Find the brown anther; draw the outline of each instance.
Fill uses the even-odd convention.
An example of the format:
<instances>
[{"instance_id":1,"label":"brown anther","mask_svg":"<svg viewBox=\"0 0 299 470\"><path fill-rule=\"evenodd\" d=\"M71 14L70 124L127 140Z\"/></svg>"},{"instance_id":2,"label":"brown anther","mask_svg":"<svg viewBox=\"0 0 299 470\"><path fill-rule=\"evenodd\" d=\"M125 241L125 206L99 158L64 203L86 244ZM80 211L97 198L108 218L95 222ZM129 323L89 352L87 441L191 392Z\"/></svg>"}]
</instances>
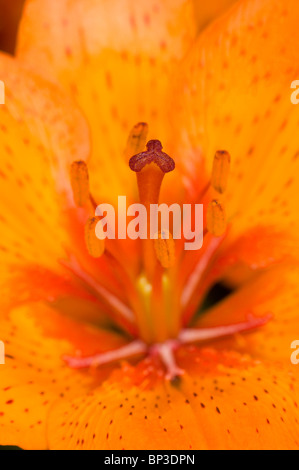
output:
<instances>
[{"instance_id":1,"label":"brown anther","mask_svg":"<svg viewBox=\"0 0 299 470\"><path fill-rule=\"evenodd\" d=\"M211 182L212 186L217 192L221 194L225 192L229 175L230 167L230 154L226 151L217 151L214 158L213 165Z\"/></svg>"},{"instance_id":2,"label":"brown anther","mask_svg":"<svg viewBox=\"0 0 299 470\"><path fill-rule=\"evenodd\" d=\"M168 155L162 151L162 143L158 140L150 140L147 144L147 150L131 157L129 164L131 170L135 172L139 172L148 164L152 163L156 163L163 173L167 173L173 171L175 167L175 163L173 159Z\"/></svg>"},{"instance_id":3,"label":"brown anther","mask_svg":"<svg viewBox=\"0 0 299 470\"><path fill-rule=\"evenodd\" d=\"M89 176L87 167L86 162L82 161L76 161L72 163L70 170L70 177L74 200L76 205L79 207L84 207L88 202L90 197L89 184Z\"/></svg>"},{"instance_id":4,"label":"brown anther","mask_svg":"<svg viewBox=\"0 0 299 470\"><path fill-rule=\"evenodd\" d=\"M175 244L172 236L167 230L163 230L157 234L157 238L154 241L154 245L157 258L162 266L166 269L172 267L175 263Z\"/></svg>"},{"instance_id":5,"label":"brown anther","mask_svg":"<svg viewBox=\"0 0 299 470\"><path fill-rule=\"evenodd\" d=\"M207 210L207 231L216 237L220 237L226 232L227 224L225 210L224 206L219 200L215 199L209 203Z\"/></svg>"},{"instance_id":6,"label":"brown anther","mask_svg":"<svg viewBox=\"0 0 299 470\"><path fill-rule=\"evenodd\" d=\"M90 255L95 258L100 258L104 252L105 248L105 244L104 240L99 239L96 234L96 227L99 222L100 224L101 218L99 217L92 217L87 220L85 227L85 241L87 249Z\"/></svg>"},{"instance_id":7,"label":"brown anther","mask_svg":"<svg viewBox=\"0 0 299 470\"><path fill-rule=\"evenodd\" d=\"M133 155L143 151L145 147L148 133L148 124L143 122L139 122L139 123L135 125L131 131L129 136L124 154L127 163L132 156Z\"/></svg>"}]
</instances>

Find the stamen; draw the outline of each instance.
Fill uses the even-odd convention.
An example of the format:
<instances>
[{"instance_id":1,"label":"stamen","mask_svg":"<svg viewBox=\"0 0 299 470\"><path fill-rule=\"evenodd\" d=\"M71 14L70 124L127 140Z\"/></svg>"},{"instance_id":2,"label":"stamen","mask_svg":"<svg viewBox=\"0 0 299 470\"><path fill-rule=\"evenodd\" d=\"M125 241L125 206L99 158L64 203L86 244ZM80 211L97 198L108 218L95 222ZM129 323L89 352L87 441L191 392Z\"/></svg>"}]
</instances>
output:
<instances>
[{"instance_id":1,"label":"stamen","mask_svg":"<svg viewBox=\"0 0 299 470\"><path fill-rule=\"evenodd\" d=\"M173 267L175 263L175 244L171 234L165 230L161 230L163 231L158 233L158 238L154 240L154 245L157 257L162 267L166 269Z\"/></svg>"},{"instance_id":2,"label":"stamen","mask_svg":"<svg viewBox=\"0 0 299 470\"><path fill-rule=\"evenodd\" d=\"M170 340L163 343L156 344L151 348L151 352L159 355L166 369L166 374L165 378L170 381L184 374L184 370L181 369L177 366L174 355L174 350L178 348L179 344L176 340Z\"/></svg>"},{"instance_id":3,"label":"stamen","mask_svg":"<svg viewBox=\"0 0 299 470\"><path fill-rule=\"evenodd\" d=\"M79 207L84 207L88 203L90 198L89 183L89 177L87 165L84 161L76 161L72 163L70 173L70 177L74 200L76 205Z\"/></svg>"},{"instance_id":4,"label":"stamen","mask_svg":"<svg viewBox=\"0 0 299 470\"><path fill-rule=\"evenodd\" d=\"M95 281L94 278L81 268L80 264L74 256L70 256L70 258L68 261L64 260L60 260L61 264L68 269L80 279L96 293L102 299L111 307L111 309L127 322L131 324L134 323L135 316L132 310L113 294L100 284Z\"/></svg>"},{"instance_id":5,"label":"stamen","mask_svg":"<svg viewBox=\"0 0 299 470\"><path fill-rule=\"evenodd\" d=\"M100 365L108 364L113 362L126 359L136 355L140 355L145 353L148 347L141 341L136 340L129 344L122 347L118 349L102 353L87 357L75 357L66 355L61 358L66 362L68 366L74 369L80 369L90 367L96 367Z\"/></svg>"},{"instance_id":6,"label":"stamen","mask_svg":"<svg viewBox=\"0 0 299 470\"><path fill-rule=\"evenodd\" d=\"M130 134L128 139L127 144L125 151L125 155L126 161L129 161L132 155L139 154L137 153L142 152L145 147L147 135L148 133L148 124L143 122L140 122L134 126Z\"/></svg>"},{"instance_id":7,"label":"stamen","mask_svg":"<svg viewBox=\"0 0 299 470\"><path fill-rule=\"evenodd\" d=\"M190 343L203 341L227 336L233 335L240 332L247 331L257 328L266 324L273 316L269 314L262 317L255 317L251 315L248 315L247 321L235 324L224 326L208 328L188 329L182 330L180 334L178 339L183 343Z\"/></svg>"},{"instance_id":8,"label":"stamen","mask_svg":"<svg viewBox=\"0 0 299 470\"><path fill-rule=\"evenodd\" d=\"M217 237L222 236L226 230L227 226L225 211L223 205L217 200L215 199L209 203L207 211L207 228L208 232Z\"/></svg>"},{"instance_id":9,"label":"stamen","mask_svg":"<svg viewBox=\"0 0 299 470\"><path fill-rule=\"evenodd\" d=\"M212 239L203 255L200 258L197 264L193 270L183 289L181 297L181 304L183 309L185 309L190 301L200 282L204 273L208 266L210 261L216 250L219 246L220 241L219 238Z\"/></svg>"},{"instance_id":10,"label":"stamen","mask_svg":"<svg viewBox=\"0 0 299 470\"><path fill-rule=\"evenodd\" d=\"M230 154L226 151L217 151L214 158L212 173L211 182L213 188L218 192L222 194L226 190L229 173L230 167Z\"/></svg>"},{"instance_id":11,"label":"stamen","mask_svg":"<svg viewBox=\"0 0 299 470\"><path fill-rule=\"evenodd\" d=\"M105 241L98 238L97 239L96 232L96 227L97 223L99 223L101 219L101 217L91 217L93 218L89 218L85 226L85 238L86 246L90 255L95 258L100 258L103 254L105 250Z\"/></svg>"}]
</instances>

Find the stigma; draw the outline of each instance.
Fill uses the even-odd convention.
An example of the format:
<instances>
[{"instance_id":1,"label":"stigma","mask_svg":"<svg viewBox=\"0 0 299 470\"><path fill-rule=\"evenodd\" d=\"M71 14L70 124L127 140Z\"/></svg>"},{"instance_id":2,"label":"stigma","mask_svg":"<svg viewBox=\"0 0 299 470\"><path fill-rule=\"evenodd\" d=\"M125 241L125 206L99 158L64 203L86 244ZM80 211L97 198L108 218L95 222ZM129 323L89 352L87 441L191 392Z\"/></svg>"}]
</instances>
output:
<instances>
[{"instance_id":1,"label":"stigma","mask_svg":"<svg viewBox=\"0 0 299 470\"><path fill-rule=\"evenodd\" d=\"M147 144L147 150L131 157L129 164L132 171L139 172L144 168L146 164L154 163L158 166L163 173L167 173L173 171L175 168L175 163L173 159L168 155L162 151L162 143L158 140L150 140Z\"/></svg>"}]
</instances>

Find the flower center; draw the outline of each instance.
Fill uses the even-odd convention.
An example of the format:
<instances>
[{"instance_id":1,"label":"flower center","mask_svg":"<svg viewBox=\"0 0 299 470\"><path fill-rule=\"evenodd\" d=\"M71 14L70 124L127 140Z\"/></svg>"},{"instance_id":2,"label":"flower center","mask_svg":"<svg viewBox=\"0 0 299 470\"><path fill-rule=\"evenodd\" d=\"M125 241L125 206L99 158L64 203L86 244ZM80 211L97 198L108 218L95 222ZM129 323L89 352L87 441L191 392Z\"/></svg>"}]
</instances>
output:
<instances>
[{"instance_id":1,"label":"flower center","mask_svg":"<svg viewBox=\"0 0 299 470\"><path fill-rule=\"evenodd\" d=\"M205 217L205 225L201 227L204 242L202 251L184 251L184 242L174 237L174 223L169 227L164 227L161 217L153 238L151 227L151 207L158 207L161 187L165 175L175 169L175 161L163 151L160 140L150 140L144 149L147 132L147 124L139 123L133 130L129 138L125 153L127 157L135 153L129 160L129 168L136 173L140 203L146 210L146 229L143 236L135 242L141 244L141 254L139 273L132 277L128 268L114 252L112 242L118 243L118 239L109 243L97 237L96 228L102 217L98 215L89 217L85 226L85 241L89 254L94 258L108 257L113 263L118 275L125 278L128 302L124 303L112 292L97 284L91 276L84 272L77 260L73 258L64 265L91 288L109 304L115 315L116 322L121 318L121 326L136 338L128 345L118 350L86 358L81 357L77 358L68 357L64 358L71 367L85 367L102 364L141 354L158 354L168 370L168 378L172 378L181 373L175 362L175 350L181 344L202 341L228 335L258 327L268 321L269 317L257 319L249 316L246 321L237 324L206 329L189 329L190 322L203 295L212 279L206 275L217 250L223 241L227 228L225 210L224 195L227 185L230 163L230 155L225 151L217 151L214 159L211 180L204 186L196 203L203 205ZM90 212L98 208L89 188L89 178L87 166L83 161L72 163L71 172L71 182L76 206L85 208Z\"/></svg>"}]
</instances>

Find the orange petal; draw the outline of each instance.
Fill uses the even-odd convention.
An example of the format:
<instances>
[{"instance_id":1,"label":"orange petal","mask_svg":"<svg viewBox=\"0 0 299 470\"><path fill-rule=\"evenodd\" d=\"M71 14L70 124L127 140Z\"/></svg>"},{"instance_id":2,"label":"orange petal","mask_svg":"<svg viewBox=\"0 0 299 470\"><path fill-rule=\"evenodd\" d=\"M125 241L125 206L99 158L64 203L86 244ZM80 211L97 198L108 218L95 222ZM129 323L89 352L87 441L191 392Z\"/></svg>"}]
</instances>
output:
<instances>
[{"instance_id":1,"label":"orange petal","mask_svg":"<svg viewBox=\"0 0 299 470\"><path fill-rule=\"evenodd\" d=\"M72 93L87 117L91 127L93 143L93 150L89 173L93 174L92 191L100 199L104 196L113 202L115 195L128 194L128 188L135 186L134 176L130 173L124 153L128 137L133 126L140 121L149 123L150 134L149 138L164 138L167 132L168 116L167 100L169 96L169 82L175 68L188 49L196 34L196 21L192 2L187 0L165 0L158 2L151 0L144 2L111 0L107 1L82 0L63 0L54 3L49 0L35 0L28 3L23 17L18 44L18 56L40 73L57 80Z\"/></svg>"},{"instance_id":2,"label":"orange petal","mask_svg":"<svg viewBox=\"0 0 299 470\"><path fill-rule=\"evenodd\" d=\"M212 0L208 2L199 2L196 0L194 0L194 5L197 22L199 29L200 30L207 26L208 24L222 14L232 5L237 1L235 0Z\"/></svg>"},{"instance_id":3,"label":"orange petal","mask_svg":"<svg viewBox=\"0 0 299 470\"><path fill-rule=\"evenodd\" d=\"M81 324L64 318L51 309L39 304L33 304L26 307L18 308L11 312L9 320L1 320L1 327L0 336L5 345L6 363L0 366L0 445L17 445L26 449L43 449L47 447L46 427L49 411L55 400L64 396L71 398L85 393L101 381L110 371L109 367L104 368L97 374L81 374L67 367L60 357L65 354L73 354L79 350L85 355L93 354L116 348L124 344L123 339L116 334L86 327Z\"/></svg>"},{"instance_id":4,"label":"orange petal","mask_svg":"<svg viewBox=\"0 0 299 470\"><path fill-rule=\"evenodd\" d=\"M278 228L274 226L257 226L248 230L232 244L228 246L221 262L223 263L225 258L228 263L240 262L248 265L253 270L273 266L283 262L298 261L299 255L298 248L298 244L295 233L288 233L280 232Z\"/></svg>"},{"instance_id":5,"label":"orange petal","mask_svg":"<svg viewBox=\"0 0 299 470\"><path fill-rule=\"evenodd\" d=\"M298 314L299 304L298 291L299 273L298 266L284 265L275 267L261 274L253 276L249 282L221 302L202 314L195 325L199 328L228 325L244 321L249 316L263 317L271 314L271 319L263 326L249 334L229 338L217 341L217 348L221 349L232 348L249 353L256 358L283 362L289 365L292 352L291 343L297 339L296 335L299 330L299 318Z\"/></svg>"},{"instance_id":6,"label":"orange petal","mask_svg":"<svg viewBox=\"0 0 299 470\"><path fill-rule=\"evenodd\" d=\"M0 59L1 79L5 82L6 104L0 106L0 133L1 137L0 148L1 155L0 164L0 228L1 232L0 249L0 282L12 273L12 267L36 263L37 258L40 265L57 271L57 259L64 256L65 251L63 247L70 244L70 236L63 226L61 211L63 201L57 193L62 189L68 196L70 189L68 170L66 164L76 158L86 158L89 148L88 131L84 120L69 98L65 97L63 92L39 77L34 76L24 69L14 60L1 54Z\"/></svg>"},{"instance_id":7,"label":"orange petal","mask_svg":"<svg viewBox=\"0 0 299 470\"><path fill-rule=\"evenodd\" d=\"M193 152L186 164L190 186L197 185L202 159L206 160L208 173L210 173L215 150L226 149L231 154L232 162L227 195L228 217L232 224L232 235L258 224L278 224L288 231L297 232L298 223L299 149L297 140L298 128L298 108L291 103L291 84L298 75L299 68L294 45L298 39L297 17L299 13L299 3L295 0L277 0L274 5L271 0L260 2L247 0L238 3L222 18L213 23L198 40L181 69L182 73L179 82L180 93L177 94L177 111L171 114L175 117L178 133L182 133L178 154L185 157Z\"/></svg>"},{"instance_id":8,"label":"orange petal","mask_svg":"<svg viewBox=\"0 0 299 470\"><path fill-rule=\"evenodd\" d=\"M177 450L208 449L298 449L298 390L295 379L289 370L267 364L262 365L236 353L223 353L220 357L217 351L191 348L178 352L179 365L187 371L174 385L159 378L159 366L149 361L134 368L125 366L101 387L86 395L73 400L61 400L54 407L50 416L48 432L49 445L51 449L96 449L155 450L168 449Z\"/></svg>"},{"instance_id":9,"label":"orange petal","mask_svg":"<svg viewBox=\"0 0 299 470\"><path fill-rule=\"evenodd\" d=\"M108 308L106 303L99 297L95 291L82 284L81 280L75 277L67 270L58 274L53 271L49 270L37 265L30 265L24 266L16 265L12 265L10 271L3 280L1 287L1 298L0 302L1 308L0 318L6 318L10 309L33 302L43 301L52 306L59 309L66 316L99 326L110 326L112 321L119 320L114 311Z\"/></svg>"},{"instance_id":10,"label":"orange petal","mask_svg":"<svg viewBox=\"0 0 299 470\"><path fill-rule=\"evenodd\" d=\"M95 300L87 291L82 288L77 279L77 283L67 272L63 275L59 275L38 265L27 265L25 268L18 265L12 265L12 273L7 273L1 291L1 316L6 314L10 308L29 302L42 300L50 302L54 302L61 298L75 297L76 299Z\"/></svg>"}]
</instances>

